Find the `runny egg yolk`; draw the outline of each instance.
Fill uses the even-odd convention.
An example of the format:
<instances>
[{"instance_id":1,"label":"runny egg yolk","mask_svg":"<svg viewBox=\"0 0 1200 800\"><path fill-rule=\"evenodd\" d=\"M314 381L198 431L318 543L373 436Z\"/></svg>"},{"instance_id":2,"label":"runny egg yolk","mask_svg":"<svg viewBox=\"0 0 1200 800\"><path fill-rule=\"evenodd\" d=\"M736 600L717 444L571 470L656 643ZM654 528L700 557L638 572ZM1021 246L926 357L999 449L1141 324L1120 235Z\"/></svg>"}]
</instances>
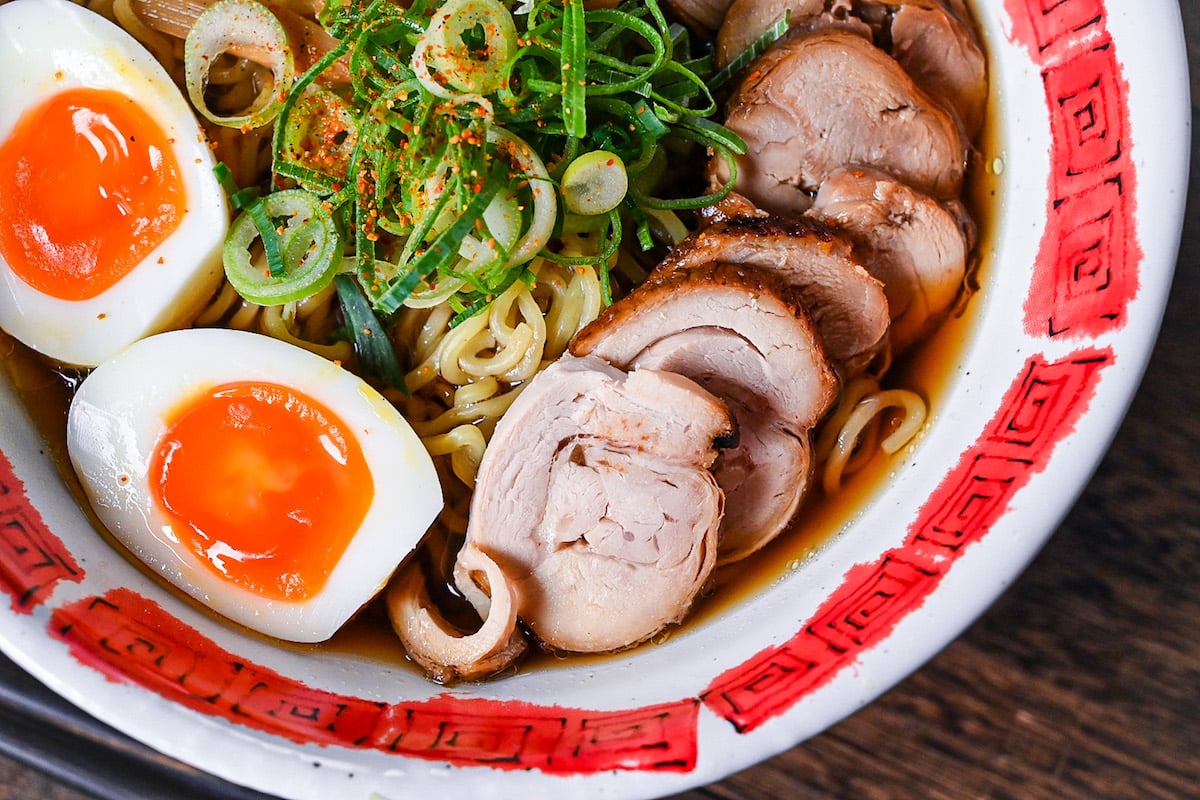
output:
<instances>
[{"instance_id":1,"label":"runny egg yolk","mask_svg":"<svg viewBox=\"0 0 1200 800\"><path fill-rule=\"evenodd\" d=\"M129 96L110 90L78 88L59 92L24 114L0 149L0 252L18 278L41 292L63 300L89 300L113 286L139 264L179 226L186 207L185 187L169 139L157 122Z\"/></svg>"},{"instance_id":2,"label":"runny egg yolk","mask_svg":"<svg viewBox=\"0 0 1200 800\"><path fill-rule=\"evenodd\" d=\"M316 400L293 388L271 383L239 382L219 386L190 399L176 409L165 434L159 440L150 464L150 490L173 523L176 536L224 579L267 598L299 602L318 593L360 526L374 497L374 483L358 442L338 417Z\"/></svg>"}]
</instances>

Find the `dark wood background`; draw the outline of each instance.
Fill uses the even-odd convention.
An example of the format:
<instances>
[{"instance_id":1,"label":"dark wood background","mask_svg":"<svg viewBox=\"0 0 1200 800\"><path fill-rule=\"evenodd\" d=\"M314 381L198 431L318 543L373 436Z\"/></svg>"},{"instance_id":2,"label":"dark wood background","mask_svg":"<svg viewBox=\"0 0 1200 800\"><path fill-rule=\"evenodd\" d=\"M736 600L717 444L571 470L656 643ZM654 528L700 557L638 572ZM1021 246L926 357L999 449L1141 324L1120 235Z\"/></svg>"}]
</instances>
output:
<instances>
[{"instance_id":1,"label":"dark wood background","mask_svg":"<svg viewBox=\"0 0 1200 800\"><path fill-rule=\"evenodd\" d=\"M1084 494L1035 562L978 622L932 661L870 706L806 743L719 783L679 795L674 800L789 798L959 800L965 798L1150 800L1200 797L1200 462L1200 397L1200 176L1192 175L1178 269L1160 340L1143 383L1115 441ZM0 658L0 800L135 800L226 797L205 778L154 754L70 709L5 659ZM1193 163L1200 172L1200 1L1181 0L1191 66Z\"/></svg>"}]
</instances>

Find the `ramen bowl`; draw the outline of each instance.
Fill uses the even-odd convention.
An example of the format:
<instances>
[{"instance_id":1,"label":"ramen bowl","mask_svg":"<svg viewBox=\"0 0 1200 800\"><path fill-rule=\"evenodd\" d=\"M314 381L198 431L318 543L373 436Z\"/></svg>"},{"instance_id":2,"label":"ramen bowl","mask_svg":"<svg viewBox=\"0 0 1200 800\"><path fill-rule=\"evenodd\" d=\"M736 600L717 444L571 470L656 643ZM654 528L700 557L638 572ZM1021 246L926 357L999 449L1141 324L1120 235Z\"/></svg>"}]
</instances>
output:
<instances>
[{"instance_id":1,"label":"ramen bowl","mask_svg":"<svg viewBox=\"0 0 1200 800\"><path fill-rule=\"evenodd\" d=\"M366 641L378 627L356 625L325 647L285 646L229 625L152 577L97 531L68 480L62 452L13 377L0 381L0 635L3 652L66 699L147 746L234 783L287 798L395 798L435 791L444 797L657 797L717 780L814 736L896 684L957 636L1005 589L1037 552L1080 492L1120 422L1151 351L1171 278L1181 219L1188 156L1186 74L1177 4L1163 0L1121 6L1109 0L973 2L990 56L991 123L973 160L981 229L976 293L909 367L930 396L931 416L916 442L852 481L844 500L812 509L811 534L781 540L675 631L625 653L563 660L540 659L493 681L441 687L407 665L394 642Z\"/></svg>"}]
</instances>

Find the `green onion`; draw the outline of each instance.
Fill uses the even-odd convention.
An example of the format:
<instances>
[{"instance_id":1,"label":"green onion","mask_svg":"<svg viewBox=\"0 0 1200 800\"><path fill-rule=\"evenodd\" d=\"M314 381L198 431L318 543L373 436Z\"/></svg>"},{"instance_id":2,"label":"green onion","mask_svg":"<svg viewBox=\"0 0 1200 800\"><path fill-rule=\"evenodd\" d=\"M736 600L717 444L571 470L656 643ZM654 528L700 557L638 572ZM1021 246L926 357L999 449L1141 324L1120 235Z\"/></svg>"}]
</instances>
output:
<instances>
[{"instance_id":1,"label":"green onion","mask_svg":"<svg viewBox=\"0 0 1200 800\"><path fill-rule=\"evenodd\" d=\"M291 174L296 180L311 191L322 193L344 174L358 137L358 123L345 101L330 90L309 90L289 106L289 113L277 123L282 135L280 154L287 165L299 168Z\"/></svg>"},{"instance_id":2,"label":"green onion","mask_svg":"<svg viewBox=\"0 0 1200 800\"><path fill-rule=\"evenodd\" d=\"M246 214L254 224L262 243L268 266L268 275L272 278L282 278L286 271L280 246L279 235L274 224L266 210L266 202L260 199L249 206L246 210Z\"/></svg>"},{"instance_id":3,"label":"green onion","mask_svg":"<svg viewBox=\"0 0 1200 800\"><path fill-rule=\"evenodd\" d=\"M563 8L564 12L561 48L561 57L563 116L567 134L581 140L587 133L586 91L587 37L584 22L585 14L582 0L564 0Z\"/></svg>"},{"instance_id":4,"label":"green onion","mask_svg":"<svg viewBox=\"0 0 1200 800\"><path fill-rule=\"evenodd\" d=\"M317 18L340 43L294 83L279 109L273 140L274 186L318 197L331 232L327 239L356 260L354 276L373 312L385 320L402 307L449 303L458 321L482 310L516 280L529 279L534 258L595 268L607 303L611 297L608 270L627 231L627 244L646 249L677 239L681 222L672 211L698 208L724 196L729 186L698 196L654 196L664 176L685 168L695 172L706 148L731 166L744 146L736 135L709 119L716 113L711 56L695 56L687 29L668 22L658 0L621 0L613 7L592 7L578 0L417 0L407 8L386 0L340 0L322 5ZM248 297L263 297L262 280L289 282L308 252L296 242L302 225L288 222L278 236L276 261L270 234L286 216L265 208L248 216L234 262L249 262L250 244L260 254ZM560 256L552 237L563 230L584 231L595 247L583 256ZM350 84L331 92L313 83L337 61L349 65Z\"/></svg>"},{"instance_id":5,"label":"green onion","mask_svg":"<svg viewBox=\"0 0 1200 800\"><path fill-rule=\"evenodd\" d=\"M409 279L390 286L372 298L375 308L389 314L399 310L400 306L421 278L426 279L451 261L457 253L463 239L481 218L499 189L499 183L493 174L449 228L437 236L429 248L412 262L407 272ZM499 160L493 164L493 172L508 169ZM412 280L412 276L416 276L418 280Z\"/></svg>"},{"instance_id":6,"label":"green onion","mask_svg":"<svg viewBox=\"0 0 1200 800\"><path fill-rule=\"evenodd\" d=\"M341 263L341 244L332 220L313 196L302 190L288 190L267 195L255 202L233 222L223 248L223 258L226 275L231 285L246 299L261 305L278 305L303 299L327 286ZM269 265L266 269L254 264L251 251L254 242L261 238ZM275 218L284 219L282 234L278 233L274 222Z\"/></svg>"},{"instance_id":7,"label":"green onion","mask_svg":"<svg viewBox=\"0 0 1200 800\"><path fill-rule=\"evenodd\" d=\"M385 327L376 316L358 284L348 274L336 274L333 280L345 321L344 328L348 333L363 371L380 379L386 385L407 392L406 383Z\"/></svg>"},{"instance_id":8,"label":"green onion","mask_svg":"<svg viewBox=\"0 0 1200 800\"><path fill-rule=\"evenodd\" d=\"M568 209L577 214L590 215L607 214L623 202L628 188L628 178L623 160L614 153L603 150L595 150L574 159L563 174L561 188L564 203Z\"/></svg>"},{"instance_id":9,"label":"green onion","mask_svg":"<svg viewBox=\"0 0 1200 800\"><path fill-rule=\"evenodd\" d=\"M437 12L432 22L417 42L411 63L415 75L433 95L449 97L456 93L486 95L494 93L501 85L505 66L517 48L517 32L512 16L504 5L497 0L448 0Z\"/></svg>"},{"instance_id":10,"label":"green onion","mask_svg":"<svg viewBox=\"0 0 1200 800\"><path fill-rule=\"evenodd\" d=\"M218 162L213 169L213 173L229 199L231 207L236 211L240 211L255 201L260 192L256 187L239 188L236 183L228 166L223 162Z\"/></svg>"},{"instance_id":11,"label":"green onion","mask_svg":"<svg viewBox=\"0 0 1200 800\"><path fill-rule=\"evenodd\" d=\"M256 0L218 0L203 11L189 30L184 43L185 80L189 98L199 113L218 125L242 129L259 127L273 121L281 110L283 97L290 92L295 75L294 60L286 30L272 11ZM239 49L243 52L270 56L271 62L263 64L272 71L272 79L249 109L230 115L220 114L209 107L206 96L211 65L225 52Z\"/></svg>"}]
</instances>

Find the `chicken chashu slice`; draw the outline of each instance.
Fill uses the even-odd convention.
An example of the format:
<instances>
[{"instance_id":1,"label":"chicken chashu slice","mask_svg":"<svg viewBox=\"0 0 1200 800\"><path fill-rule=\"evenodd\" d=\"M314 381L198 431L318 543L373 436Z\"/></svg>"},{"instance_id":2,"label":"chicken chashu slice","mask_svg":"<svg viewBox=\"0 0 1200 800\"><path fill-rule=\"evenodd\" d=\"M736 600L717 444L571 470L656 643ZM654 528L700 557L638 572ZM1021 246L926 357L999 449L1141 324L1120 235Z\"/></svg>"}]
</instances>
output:
<instances>
[{"instance_id":1,"label":"chicken chashu slice","mask_svg":"<svg viewBox=\"0 0 1200 800\"><path fill-rule=\"evenodd\" d=\"M658 271L578 333L570 346L575 355L596 355L625 369L664 369L690 377L726 402L739 425L737 445L721 451L712 470L725 494L725 514L722 521L719 565L736 561L758 550L788 526L808 490L812 479L811 431L834 405L840 382L798 294L769 271L713 261L694 268Z\"/></svg>"},{"instance_id":2,"label":"chicken chashu slice","mask_svg":"<svg viewBox=\"0 0 1200 800\"><path fill-rule=\"evenodd\" d=\"M680 22L693 31L709 39L720 27L726 18L726 14L733 0L666 0L666 5L674 19Z\"/></svg>"},{"instance_id":3,"label":"chicken chashu slice","mask_svg":"<svg viewBox=\"0 0 1200 800\"><path fill-rule=\"evenodd\" d=\"M862 372L887 347L890 315L883 285L855 259L851 243L829 227L813 219L764 216L738 216L713 223L682 241L658 266L657 270L692 269L715 261L771 270L797 291L820 336L828 356L846 377Z\"/></svg>"},{"instance_id":4,"label":"chicken chashu slice","mask_svg":"<svg viewBox=\"0 0 1200 800\"><path fill-rule=\"evenodd\" d=\"M836 29L844 30L869 40L873 37L872 28L855 14L855 3L850 0L732 0L714 40L714 60L718 69L723 69L744 53L761 37L788 15L788 33L798 35L818 31Z\"/></svg>"},{"instance_id":5,"label":"chicken chashu slice","mask_svg":"<svg viewBox=\"0 0 1200 800\"><path fill-rule=\"evenodd\" d=\"M789 33L795 35L833 29L845 30L870 40L890 54L920 87L956 113L968 137L973 137L981 127L987 95L987 60L965 8L957 0L949 3L938 0L854 0L733 0L716 38L714 54L719 68L727 65L789 13Z\"/></svg>"},{"instance_id":6,"label":"chicken chashu slice","mask_svg":"<svg viewBox=\"0 0 1200 800\"><path fill-rule=\"evenodd\" d=\"M834 171L822 185L809 214L834 226L852 240L856 254L883 286L892 321L890 337L893 354L899 355L929 334L949 314L963 288L974 227L965 211L954 205L952 210L880 171L867 168L849 167Z\"/></svg>"},{"instance_id":7,"label":"chicken chashu slice","mask_svg":"<svg viewBox=\"0 0 1200 800\"><path fill-rule=\"evenodd\" d=\"M904 2L891 13L888 34L891 40L890 52L919 85L933 96L942 100L955 111L968 137L973 139L982 128L988 95L988 73L986 56L964 8L960 13L953 7L963 8L959 2L941 3L934 0L919 2Z\"/></svg>"},{"instance_id":8,"label":"chicken chashu slice","mask_svg":"<svg viewBox=\"0 0 1200 800\"><path fill-rule=\"evenodd\" d=\"M518 598L517 614L535 636L551 648L576 652L605 652L637 644L683 618L714 568L724 498L709 469L718 454L713 442L732 436L734 425L724 403L694 382L677 374L639 368L627 373L599 359L564 357L535 376L498 423L478 470L464 549L485 552L512 585L508 593Z\"/></svg>"},{"instance_id":9,"label":"chicken chashu slice","mask_svg":"<svg viewBox=\"0 0 1200 800\"><path fill-rule=\"evenodd\" d=\"M738 157L735 190L760 208L781 215L806 211L820 185L835 170L847 164L877 167L921 191L944 200L960 195L966 166L968 143L955 116L922 90L894 59L865 39L852 33L830 30L783 40L769 48L742 80L727 104L726 125L744 140L748 151ZM710 179L723 185L730 179L724 158L710 161Z\"/></svg>"}]
</instances>

